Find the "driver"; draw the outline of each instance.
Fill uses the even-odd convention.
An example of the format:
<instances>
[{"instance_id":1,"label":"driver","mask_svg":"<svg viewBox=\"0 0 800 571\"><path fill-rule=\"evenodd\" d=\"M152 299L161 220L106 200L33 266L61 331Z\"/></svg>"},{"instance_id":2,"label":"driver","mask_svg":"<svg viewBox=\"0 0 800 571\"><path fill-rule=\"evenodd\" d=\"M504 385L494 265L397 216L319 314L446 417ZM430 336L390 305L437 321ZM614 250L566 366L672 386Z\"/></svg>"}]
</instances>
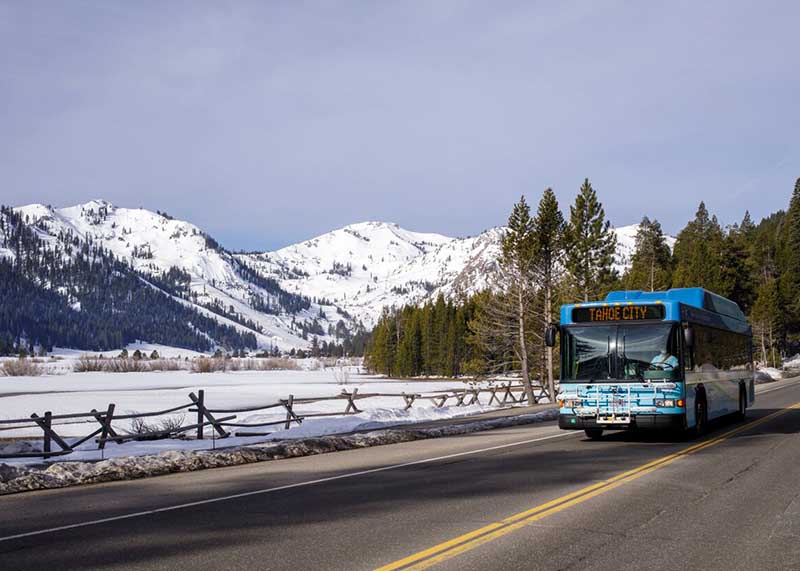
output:
<instances>
[{"instance_id":1,"label":"driver","mask_svg":"<svg viewBox=\"0 0 800 571\"><path fill-rule=\"evenodd\" d=\"M677 368L679 364L678 359L672 355L664 348L662 348L661 352L651 359L651 366L664 370L673 370Z\"/></svg>"}]
</instances>

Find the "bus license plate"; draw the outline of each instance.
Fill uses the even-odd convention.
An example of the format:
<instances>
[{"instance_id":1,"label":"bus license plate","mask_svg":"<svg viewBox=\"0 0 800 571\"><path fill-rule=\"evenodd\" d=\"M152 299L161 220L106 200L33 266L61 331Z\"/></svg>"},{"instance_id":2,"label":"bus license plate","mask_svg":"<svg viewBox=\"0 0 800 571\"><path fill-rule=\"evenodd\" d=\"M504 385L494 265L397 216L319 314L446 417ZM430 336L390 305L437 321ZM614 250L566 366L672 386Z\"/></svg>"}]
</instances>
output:
<instances>
[{"instance_id":1,"label":"bus license plate","mask_svg":"<svg viewBox=\"0 0 800 571\"><path fill-rule=\"evenodd\" d=\"M598 420L599 423L608 424L630 424L630 417L617 417L599 417Z\"/></svg>"}]
</instances>

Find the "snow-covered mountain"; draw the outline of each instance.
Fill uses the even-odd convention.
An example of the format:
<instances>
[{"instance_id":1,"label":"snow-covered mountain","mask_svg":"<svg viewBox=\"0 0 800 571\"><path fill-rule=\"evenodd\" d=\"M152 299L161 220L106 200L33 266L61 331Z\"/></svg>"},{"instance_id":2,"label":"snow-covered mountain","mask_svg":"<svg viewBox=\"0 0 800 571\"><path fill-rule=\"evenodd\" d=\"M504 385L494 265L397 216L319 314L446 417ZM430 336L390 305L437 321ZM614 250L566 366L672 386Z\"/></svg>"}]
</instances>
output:
<instances>
[{"instance_id":1,"label":"snow-covered mountain","mask_svg":"<svg viewBox=\"0 0 800 571\"><path fill-rule=\"evenodd\" d=\"M55 242L67 235L102 246L143 274L158 277L177 271L188 278L188 294L181 300L229 325L255 333L260 347L296 348L307 347L313 334L326 341L337 341L337 326L353 331L360 323L370 329L385 307L421 302L442 294L449 297L471 294L485 287L499 251L503 228L493 228L474 237L453 238L433 233L412 232L387 222L365 222L353 224L272 252L232 254L195 225L146 210L117 207L105 201L97 200L80 205L57 209L37 204L16 208L46 241ZM618 228L618 267L621 271L630 262L637 225ZM9 250L0 255L14 256Z\"/></svg>"},{"instance_id":2,"label":"snow-covered mountain","mask_svg":"<svg viewBox=\"0 0 800 571\"><path fill-rule=\"evenodd\" d=\"M321 299L343 310L369 327L373 325L384 307L415 303L443 294L447 297L474 292L486 286L486 277L498 253L501 229L493 229L471 238L451 238L437 234L410 232L390 223L365 222L347 226L312 239L273 252L237 255L240 260L279 280L282 288L317 300Z\"/></svg>"},{"instance_id":3,"label":"snow-covered mountain","mask_svg":"<svg viewBox=\"0 0 800 571\"><path fill-rule=\"evenodd\" d=\"M321 308L311 304L290 316L285 306L288 302L277 287L258 278L233 256L218 245L214 240L193 224L141 209L120 208L99 199L85 204L58 209L36 204L15 208L29 224L35 225L42 240L54 243L65 235L71 235L80 241L102 246L116 257L127 262L136 270L146 275L163 276L175 268L188 275L190 294L185 302L197 306L202 312L242 331L252 331L257 337L259 346L265 348L276 346L282 349L307 346L308 342L291 323L311 321Z\"/></svg>"}]
</instances>

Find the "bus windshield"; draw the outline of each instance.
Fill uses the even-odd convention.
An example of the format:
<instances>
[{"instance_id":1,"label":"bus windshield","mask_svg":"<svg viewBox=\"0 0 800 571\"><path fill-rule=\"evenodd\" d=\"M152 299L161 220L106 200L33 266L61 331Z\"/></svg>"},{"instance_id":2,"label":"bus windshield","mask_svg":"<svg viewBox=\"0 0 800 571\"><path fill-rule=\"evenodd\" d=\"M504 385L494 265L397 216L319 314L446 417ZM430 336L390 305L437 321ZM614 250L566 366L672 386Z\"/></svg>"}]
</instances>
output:
<instances>
[{"instance_id":1,"label":"bus windshield","mask_svg":"<svg viewBox=\"0 0 800 571\"><path fill-rule=\"evenodd\" d=\"M592 382L608 380L629 380L674 379L680 376L678 327L674 324L668 323L636 324L588 326L573 326L564 328L565 356L564 379Z\"/></svg>"}]
</instances>

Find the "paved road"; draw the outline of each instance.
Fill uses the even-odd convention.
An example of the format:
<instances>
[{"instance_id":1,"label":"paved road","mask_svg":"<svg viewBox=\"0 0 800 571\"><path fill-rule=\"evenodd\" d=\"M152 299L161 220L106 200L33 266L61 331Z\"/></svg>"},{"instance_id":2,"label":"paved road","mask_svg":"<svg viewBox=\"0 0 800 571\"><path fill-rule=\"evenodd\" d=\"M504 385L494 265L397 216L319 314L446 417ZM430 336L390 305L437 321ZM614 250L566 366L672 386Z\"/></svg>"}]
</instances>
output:
<instances>
[{"instance_id":1,"label":"paved road","mask_svg":"<svg viewBox=\"0 0 800 571\"><path fill-rule=\"evenodd\" d=\"M585 440L582 434L562 432L550 423L296 459L148 479L0 497L0 569L294 569L440 569L444 570L531 569L800 569L800 410L788 408L800 401L800 382L763 386L746 423L720 423L706 439L684 440L614 434L599 442Z\"/></svg>"}]
</instances>

